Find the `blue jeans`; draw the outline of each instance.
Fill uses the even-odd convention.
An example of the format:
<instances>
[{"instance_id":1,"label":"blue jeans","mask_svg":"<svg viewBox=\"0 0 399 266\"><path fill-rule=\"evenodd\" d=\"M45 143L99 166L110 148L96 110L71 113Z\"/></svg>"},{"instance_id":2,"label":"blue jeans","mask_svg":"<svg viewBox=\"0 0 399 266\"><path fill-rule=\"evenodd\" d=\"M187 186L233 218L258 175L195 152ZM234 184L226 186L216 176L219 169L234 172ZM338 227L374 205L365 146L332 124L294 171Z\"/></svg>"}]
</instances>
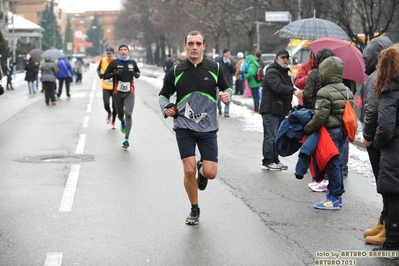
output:
<instances>
[{"instance_id":1,"label":"blue jeans","mask_svg":"<svg viewBox=\"0 0 399 266\"><path fill-rule=\"evenodd\" d=\"M217 104L218 110L222 110L222 103L220 97L218 97L217 102ZM225 106L224 110L224 114L229 114L229 105L231 104L224 104ZM231 99L230 100L231 102Z\"/></svg>"},{"instance_id":2,"label":"blue jeans","mask_svg":"<svg viewBox=\"0 0 399 266\"><path fill-rule=\"evenodd\" d=\"M277 134L278 128L284 117L279 116L271 114L262 114L263 126L264 133L263 140L263 144L262 148L263 156L262 164L267 165L271 163L280 163L275 143L276 136Z\"/></svg>"},{"instance_id":3,"label":"blue jeans","mask_svg":"<svg viewBox=\"0 0 399 266\"><path fill-rule=\"evenodd\" d=\"M254 111L257 112L259 111L259 101L260 103L259 94L259 87L255 88L250 88L251 90L251 92L254 104Z\"/></svg>"},{"instance_id":4,"label":"blue jeans","mask_svg":"<svg viewBox=\"0 0 399 266\"><path fill-rule=\"evenodd\" d=\"M35 90L34 81L28 81L28 85L29 93L31 93L35 92Z\"/></svg>"},{"instance_id":5,"label":"blue jeans","mask_svg":"<svg viewBox=\"0 0 399 266\"><path fill-rule=\"evenodd\" d=\"M339 156L330 168L327 173L329 182L328 186L329 194L339 198L345 191L344 189L343 178L343 160L342 156ZM339 128L328 129L329 134L331 137L340 154L341 155L344 153L345 146L346 136L343 132L341 127L337 127Z\"/></svg>"}]
</instances>

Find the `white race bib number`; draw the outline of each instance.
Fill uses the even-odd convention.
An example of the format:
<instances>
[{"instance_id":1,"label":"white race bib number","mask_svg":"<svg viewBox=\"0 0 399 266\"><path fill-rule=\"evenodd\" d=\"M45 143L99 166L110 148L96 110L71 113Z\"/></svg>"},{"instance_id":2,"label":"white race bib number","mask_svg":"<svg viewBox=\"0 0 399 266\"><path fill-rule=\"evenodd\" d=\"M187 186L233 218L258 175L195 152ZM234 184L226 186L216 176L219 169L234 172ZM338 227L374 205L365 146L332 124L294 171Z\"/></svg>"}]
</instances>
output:
<instances>
[{"instance_id":1,"label":"white race bib number","mask_svg":"<svg viewBox=\"0 0 399 266\"><path fill-rule=\"evenodd\" d=\"M118 83L117 90L123 92L129 92L130 90L130 82L123 82L119 81Z\"/></svg>"},{"instance_id":2,"label":"white race bib number","mask_svg":"<svg viewBox=\"0 0 399 266\"><path fill-rule=\"evenodd\" d=\"M110 79L106 79L104 80L106 84L113 84L113 79L112 78Z\"/></svg>"},{"instance_id":3,"label":"white race bib number","mask_svg":"<svg viewBox=\"0 0 399 266\"><path fill-rule=\"evenodd\" d=\"M199 123L206 115L207 117L207 113L195 114L195 113L191 107L188 103L186 103L186 107L184 116L188 119L195 122L195 123Z\"/></svg>"}]
</instances>

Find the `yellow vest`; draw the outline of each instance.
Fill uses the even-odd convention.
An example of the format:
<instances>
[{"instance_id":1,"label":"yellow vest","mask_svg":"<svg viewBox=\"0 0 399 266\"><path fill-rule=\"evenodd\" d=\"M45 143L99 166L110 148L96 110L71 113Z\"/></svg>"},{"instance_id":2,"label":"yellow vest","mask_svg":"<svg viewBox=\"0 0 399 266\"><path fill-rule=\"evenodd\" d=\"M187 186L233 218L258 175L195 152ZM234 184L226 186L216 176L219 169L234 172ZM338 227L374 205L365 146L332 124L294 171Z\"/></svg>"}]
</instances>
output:
<instances>
[{"instance_id":1,"label":"yellow vest","mask_svg":"<svg viewBox=\"0 0 399 266\"><path fill-rule=\"evenodd\" d=\"M108 61L108 59L109 58L105 57L100 61L100 71L103 75L104 74L109 64L112 60ZM102 80L102 88L108 90L112 90L113 88L113 80L112 78L107 80L103 79Z\"/></svg>"}]
</instances>

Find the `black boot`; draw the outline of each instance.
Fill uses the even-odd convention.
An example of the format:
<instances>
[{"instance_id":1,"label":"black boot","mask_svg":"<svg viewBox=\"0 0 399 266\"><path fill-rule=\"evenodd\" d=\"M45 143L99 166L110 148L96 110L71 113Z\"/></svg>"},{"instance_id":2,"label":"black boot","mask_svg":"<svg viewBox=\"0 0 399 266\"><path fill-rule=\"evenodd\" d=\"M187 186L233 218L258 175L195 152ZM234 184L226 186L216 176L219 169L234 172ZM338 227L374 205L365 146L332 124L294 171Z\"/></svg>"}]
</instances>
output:
<instances>
[{"instance_id":1,"label":"black boot","mask_svg":"<svg viewBox=\"0 0 399 266\"><path fill-rule=\"evenodd\" d=\"M387 222L385 223L386 233L386 239L382 246L381 246L377 248L373 248L372 251L396 251L396 254L394 255L387 254L387 256L383 256L386 258L396 260L398 259L399 245L399 224L394 224Z\"/></svg>"}]
</instances>

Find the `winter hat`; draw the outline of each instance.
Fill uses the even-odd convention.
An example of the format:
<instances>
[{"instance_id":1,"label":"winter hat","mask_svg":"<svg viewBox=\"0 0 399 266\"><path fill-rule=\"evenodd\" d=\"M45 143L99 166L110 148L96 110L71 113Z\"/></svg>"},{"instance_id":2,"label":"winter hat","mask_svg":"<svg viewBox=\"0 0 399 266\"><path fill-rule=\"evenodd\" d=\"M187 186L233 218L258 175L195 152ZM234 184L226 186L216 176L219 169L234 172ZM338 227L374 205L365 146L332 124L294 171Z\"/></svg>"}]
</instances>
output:
<instances>
[{"instance_id":1,"label":"winter hat","mask_svg":"<svg viewBox=\"0 0 399 266\"><path fill-rule=\"evenodd\" d=\"M112 53L113 54L114 53L114 49L112 47L108 47L107 49L106 47L106 53Z\"/></svg>"},{"instance_id":2,"label":"winter hat","mask_svg":"<svg viewBox=\"0 0 399 266\"><path fill-rule=\"evenodd\" d=\"M226 48L224 48L222 54L223 54L230 51L230 49Z\"/></svg>"},{"instance_id":3,"label":"winter hat","mask_svg":"<svg viewBox=\"0 0 399 266\"><path fill-rule=\"evenodd\" d=\"M290 57L289 52L286 50L280 50L282 51L278 51L276 54L276 58L279 57Z\"/></svg>"},{"instance_id":4,"label":"winter hat","mask_svg":"<svg viewBox=\"0 0 399 266\"><path fill-rule=\"evenodd\" d=\"M238 60L239 59L244 58L244 54L242 52L238 52L237 55Z\"/></svg>"},{"instance_id":5,"label":"winter hat","mask_svg":"<svg viewBox=\"0 0 399 266\"><path fill-rule=\"evenodd\" d=\"M118 49L118 51L123 47L127 48L129 51L129 47L125 44L121 44Z\"/></svg>"}]
</instances>

